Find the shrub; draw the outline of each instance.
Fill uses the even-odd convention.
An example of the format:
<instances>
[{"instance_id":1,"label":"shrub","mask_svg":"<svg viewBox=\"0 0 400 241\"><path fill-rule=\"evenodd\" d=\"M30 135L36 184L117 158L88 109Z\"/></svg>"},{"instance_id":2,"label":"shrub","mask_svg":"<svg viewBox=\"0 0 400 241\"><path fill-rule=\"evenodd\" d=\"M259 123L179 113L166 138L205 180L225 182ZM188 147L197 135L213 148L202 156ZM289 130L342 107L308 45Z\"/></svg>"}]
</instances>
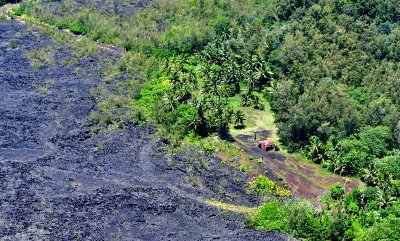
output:
<instances>
[{"instance_id":1,"label":"shrub","mask_svg":"<svg viewBox=\"0 0 400 241\"><path fill-rule=\"evenodd\" d=\"M250 186L252 190L258 194L265 196L266 195L273 195L277 196L286 197L290 196L290 191L286 190L287 189L282 188L274 182L272 181L267 177L263 175L259 175L254 181L250 183Z\"/></svg>"},{"instance_id":2,"label":"shrub","mask_svg":"<svg viewBox=\"0 0 400 241\"><path fill-rule=\"evenodd\" d=\"M345 188L344 187L341 183L338 182L336 183L332 186L330 191L330 195L334 200L338 200L342 198L345 192Z\"/></svg>"},{"instance_id":3,"label":"shrub","mask_svg":"<svg viewBox=\"0 0 400 241\"><path fill-rule=\"evenodd\" d=\"M350 202L347 207L347 212L351 214L358 214L359 208L356 202Z\"/></svg>"},{"instance_id":4,"label":"shrub","mask_svg":"<svg viewBox=\"0 0 400 241\"><path fill-rule=\"evenodd\" d=\"M239 149L236 148L228 150L227 155L229 158L233 158L238 156L239 154Z\"/></svg>"},{"instance_id":5,"label":"shrub","mask_svg":"<svg viewBox=\"0 0 400 241\"><path fill-rule=\"evenodd\" d=\"M262 205L252 222L252 226L257 229L264 230L275 230L279 231L288 232L287 226L288 222L289 214L287 210L281 206L277 200L273 200Z\"/></svg>"},{"instance_id":6,"label":"shrub","mask_svg":"<svg viewBox=\"0 0 400 241\"><path fill-rule=\"evenodd\" d=\"M10 17L20 16L24 14L25 13L27 8L25 4L23 3L20 4L16 7L10 9L9 12Z\"/></svg>"},{"instance_id":7,"label":"shrub","mask_svg":"<svg viewBox=\"0 0 400 241\"><path fill-rule=\"evenodd\" d=\"M83 22L76 20L75 20L68 24L68 28L71 32L75 34L82 35L86 34L88 32L88 28Z\"/></svg>"},{"instance_id":8,"label":"shrub","mask_svg":"<svg viewBox=\"0 0 400 241\"><path fill-rule=\"evenodd\" d=\"M184 135L188 134L193 130L197 128L197 124L196 120L198 120L199 119L198 114L196 109L186 104L183 104L179 105L176 111L177 120L176 123L176 127L177 129L181 129L182 135Z\"/></svg>"}]
</instances>

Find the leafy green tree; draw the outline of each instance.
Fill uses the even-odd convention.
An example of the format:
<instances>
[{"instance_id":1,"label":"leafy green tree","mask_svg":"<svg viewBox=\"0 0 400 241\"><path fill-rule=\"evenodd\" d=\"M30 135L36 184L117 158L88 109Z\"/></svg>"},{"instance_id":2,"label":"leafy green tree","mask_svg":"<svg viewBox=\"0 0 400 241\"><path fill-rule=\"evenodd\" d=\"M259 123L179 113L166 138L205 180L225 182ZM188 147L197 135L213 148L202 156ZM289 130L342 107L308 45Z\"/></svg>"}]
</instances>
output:
<instances>
[{"instance_id":1,"label":"leafy green tree","mask_svg":"<svg viewBox=\"0 0 400 241\"><path fill-rule=\"evenodd\" d=\"M374 164L374 169L382 173L386 173L393 176L394 179L400 180L400 156L398 155L394 155L396 156L388 156L381 159L377 159Z\"/></svg>"},{"instance_id":2,"label":"leafy green tree","mask_svg":"<svg viewBox=\"0 0 400 241\"><path fill-rule=\"evenodd\" d=\"M344 188L343 184L339 183L335 183L331 188L330 192L330 196L331 196L333 200L339 200L343 198L345 192L345 188Z\"/></svg>"},{"instance_id":3,"label":"leafy green tree","mask_svg":"<svg viewBox=\"0 0 400 241\"><path fill-rule=\"evenodd\" d=\"M360 237L359 237L354 240L364 240L369 241L382 240L386 240L395 241L400 239L400 218L396 217L392 215L387 216L389 217L383 219L379 222L375 222L372 226L367 229L362 233Z\"/></svg>"},{"instance_id":4,"label":"leafy green tree","mask_svg":"<svg viewBox=\"0 0 400 241\"><path fill-rule=\"evenodd\" d=\"M347 138L340 141L336 147L338 154L337 158L334 162L334 172L338 173L341 175L357 175L361 170L361 168L368 166L368 150L366 145L361 141L354 138Z\"/></svg>"},{"instance_id":5,"label":"leafy green tree","mask_svg":"<svg viewBox=\"0 0 400 241\"><path fill-rule=\"evenodd\" d=\"M320 162L324 161L323 148L323 144L317 136L311 136L310 139L310 143L308 148L309 150L309 155L312 160L317 163L322 163Z\"/></svg>"},{"instance_id":6,"label":"leafy green tree","mask_svg":"<svg viewBox=\"0 0 400 241\"><path fill-rule=\"evenodd\" d=\"M234 115L234 120L235 128L243 128L244 126L244 122L246 119L243 112L241 110L237 110Z\"/></svg>"}]
</instances>

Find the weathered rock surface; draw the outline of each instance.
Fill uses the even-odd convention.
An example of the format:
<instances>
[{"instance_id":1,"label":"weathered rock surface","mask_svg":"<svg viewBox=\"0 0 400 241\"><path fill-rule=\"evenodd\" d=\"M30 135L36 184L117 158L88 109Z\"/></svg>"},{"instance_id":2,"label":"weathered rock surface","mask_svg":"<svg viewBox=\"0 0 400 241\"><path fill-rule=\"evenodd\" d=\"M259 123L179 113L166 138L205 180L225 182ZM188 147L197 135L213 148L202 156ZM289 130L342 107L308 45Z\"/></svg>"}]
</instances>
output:
<instances>
[{"instance_id":1,"label":"weathered rock surface","mask_svg":"<svg viewBox=\"0 0 400 241\"><path fill-rule=\"evenodd\" d=\"M71 50L65 47L56 46L51 39L36 32L27 31L26 27L14 21L0 21L0 234L1 240L231 240L287 240L287 236L279 233L247 230L240 215L223 212L206 204L203 200L211 198L227 202L245 205L257 205L257 199L244 191L245 175L221 164L217 160L203 156L194 150L167 159L159 146L163 143L153 141L153 128L126 121L124 129L95 134L86 119L96 104L89 96L89 90L101 82L102 59L113 58L104 52L97 56L85 57L70 66L61 65L62 60L69 57ZM28 57L29 51L40 49L50 45L55 50L54 64L33 68ZM193 184L193 179L197 180L197 188ZM45 85L46 91L40 91Z\"/></svg>"}]
</instances>

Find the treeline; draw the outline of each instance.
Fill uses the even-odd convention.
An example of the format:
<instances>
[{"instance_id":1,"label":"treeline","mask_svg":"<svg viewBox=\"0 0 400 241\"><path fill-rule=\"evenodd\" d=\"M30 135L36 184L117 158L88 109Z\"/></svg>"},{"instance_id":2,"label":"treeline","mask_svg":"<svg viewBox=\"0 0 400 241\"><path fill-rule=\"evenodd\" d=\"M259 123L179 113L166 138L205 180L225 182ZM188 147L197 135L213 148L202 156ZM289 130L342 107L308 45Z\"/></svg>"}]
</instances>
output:
<instances>
[{"instance_id":1,"label":"treeline","mask_svg":"<svg viewBox=\"0 0 400 241\"><path fill-rule=\"evenodd\" d=\"M174 139L179 139L190 134L204 137L214 133L225 139L229 138L229 124L241 124L243 117L242 111L232 109L229 104L229 98L235 95L241 95L242 105L262 109L263 107L260 100L261 92L271 79L272 73L266 58L270 50L266 41L266 31L259 19L251 19L247 12L240 12L240 5L234 2L216 1L197 1L183 2L175 3L178 7L175 11L175 19L163 21L165 31L153 47L151 55L161 62L161 66L155 70L148 76L150 80L144 84L141 95L134 103L134 109L157 123Z\"/></svg>"},{"instance_id":2,"label":"treeline","mask_svg":"<svg viewBox=\"0 0 400 241\"><path fill-rule=\"evenodd\" d=\"M229 124L241 118L243 114L238 110L233 110L229 105L229 98L235 95L241 95L242 105L262 109L262 104L260 100L260 93L270 80L272 73L264 57L269 50L264 38L257 35L263 30L259 24L255 23L246 27L242 26L230 27L231 21L223 16L211 20L212 31L216 35L203 46L192 46L169 44L170 39L177 33L171 32L167 33L167 44L156 49L156 54L160 56L163 64L158 71L152 76L152 80L144 84L141 95L135 103L139 111L148 111L150 117L162 126L166 127L173 135L184 136L192 132L200 136L207 136L212 133L216 133L223 138L229 138ZM201 50L190 53L197 48ZM161 91L160 86L166 86ZM248 39L254 39L251 43Z\"/></svg>"},{"instance_id":3,"label":"treeline","mask_svg":"<svg viewBox=\"0 0 400 241\"><path fill-rule=\"evenodd\" d=\"M368 186L364 191L356 190L339 198L330 197L321 211L300 202L284 203L271 202L261 208L255 223L256 227L269 230L277 228L268 226L270 221L277 222L278 229L309 240L399 240L399 194L400 156L398 151L400 142L400 108L399 35L400 31L398 2L394 1L341 0L293 1L283 1L289 6L286 10L276 13L277 20L269 33L269 45L274 47L269 57L269 62L274 73L273 91L270 98L281 140L290 151L298 151L333 172L343 175L359 176ZM275 219L275 215L267 215L274 211L280 219Z\"/></svg>"},{"instance_id":4,"label":"treeline","mask_svg":"<svg viewBox=\"0 0 400 241\"><path fill-rule=\"evenodd\" d=\"M282 38L277 31L272 31L271 40L276 48L269 57L278 81L274 92L271 97L271 104L275 114L281 140L289 149L294 151L302 149L317 162L322 162L331 170L344 175L360 175L363 168L370 168L373 159L393 154L389 151L399 147L400 135L400 107L399 36L400 31L398 9L396 1L348 1L323 0L319 1L300 1L306 4L298 7L289 14L282 15L282 19L288 19L282 27L286 34ZM290 1L289 7L299 1Z\"/></svg>"},{"instance_id":5,"label":"treeline","mask_svg":"<svg viewBox=\"0 0 400 241\"><path fill-rule=\"evenodd\" d=\"M307 144L309 136L316 132L324 140L331 138L339 139L355 132L360 126L385 124L395 131L398 120L398 106L400 102L399 95L400 88L398 67L399 55L398 41L399 29L396 12L395 3L390 1L340 1L325 0L311 6L313 7L297 9L302 12L290 17L290 26L275 55L272 60L278 68L275 69L281 83L274 101L279 123L286 124L282 130L282 139L289 141L288 146L295 148ZM298 121L306 124L295 123L292 127L288 117L281 114L283 108L305 110L304 106L295 106L299 104L308 105L310 109L299 113ZM294 103L278 102L285 95L293 98ZM315 124L309 123L308 119L302 119L310 113ZM315 106L316 100L322 100L320 106ZM376 17L377 11L382 14ZM322 108L320 111L312 108ZM329 126L321 127L324 123ZM298 113L289 113L293 115Z\"/></svg>"},{"instance_id":6,"label":"treeline","mask_svg":"<svg viewBox=\"0 0 400 241\"><path fill-rule=\"evenodd\" d=\"M359 176L371 189L379 193L382 203L388 203L387 207L397 206L399 196L389 194L397 192L400 169L399 145L400 141L400 105L399 38L398 10L394 1L344 1L323 0L319 1L305 1L306 5L299 6L288 15L282 16L279 28L285 32L284 37L276 30L271 32L270 45L275 47L268 59L275 74L276 84L271 96L271 105L275 115L281 141L292 151L298 151L329 170L341 175ZM385 206L377 212L381 219L384 214Z\"/></svg>"}]
</instances>

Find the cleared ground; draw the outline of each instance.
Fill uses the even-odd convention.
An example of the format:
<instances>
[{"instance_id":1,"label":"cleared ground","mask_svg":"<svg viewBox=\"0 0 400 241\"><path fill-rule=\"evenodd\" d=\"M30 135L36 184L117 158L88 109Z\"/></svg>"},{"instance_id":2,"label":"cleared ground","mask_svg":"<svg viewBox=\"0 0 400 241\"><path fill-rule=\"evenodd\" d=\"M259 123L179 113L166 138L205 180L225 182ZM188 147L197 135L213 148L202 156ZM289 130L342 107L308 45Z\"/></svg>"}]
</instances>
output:
<instances>
[{"instance_id":1,"label":"cleared ground","mask_svg":"<svg viewBox=\"0 0 400 241\"><path fill-rule=\"evenodd\" d=\"M261 173L267 171L269 177L274 181L278 177L283 177L284 181L289 185L290 189L295 195L315 202L325 193L326 193L333 184L337 182L343 183L347 191L349 191L353 188L360 185L360 183L357 179L345 178L328 173L324 169L317 165L294 159L287 154L277 151L266 152L257 147L258 141L259 140L270 138L270 131L257 132L257 140L254 140L254 135L239 134L235 138L240 148L250 155L257 159L262 158Z\"/></svg>"},{"instance_id":2,"label":"cleared ground","mask_svg":"<svg viewBox=\"0 0 400 241\"><path fill-rule=\"evenodd\" d=\"M218 155L222 160L237 168L245 168L249 176L249 182L261 174L265 175L282 186L291 190L293 194L299 197L304 198L316 203L323 194L327 192L332 185L337 182L343 183L348 191L362 183L358 180L353 178L344 178L330 173L318 165L305 161L295 155L288 154L284 150L280 152L271 151L265 152L257 147L259 140L270 139L274 140L281 148L273 114L270 109L269 103L264 101L265 110L259 110L249 107L241 107L240 96L238 95L231 98L230 103L232 107L241 109L245 115L244 128L238 130L232 126L230 130L234 138L236 146L240 149L234 148L221 152ZM254 139L255 135L257 140Z\"/></svg>"}]
</instances>

